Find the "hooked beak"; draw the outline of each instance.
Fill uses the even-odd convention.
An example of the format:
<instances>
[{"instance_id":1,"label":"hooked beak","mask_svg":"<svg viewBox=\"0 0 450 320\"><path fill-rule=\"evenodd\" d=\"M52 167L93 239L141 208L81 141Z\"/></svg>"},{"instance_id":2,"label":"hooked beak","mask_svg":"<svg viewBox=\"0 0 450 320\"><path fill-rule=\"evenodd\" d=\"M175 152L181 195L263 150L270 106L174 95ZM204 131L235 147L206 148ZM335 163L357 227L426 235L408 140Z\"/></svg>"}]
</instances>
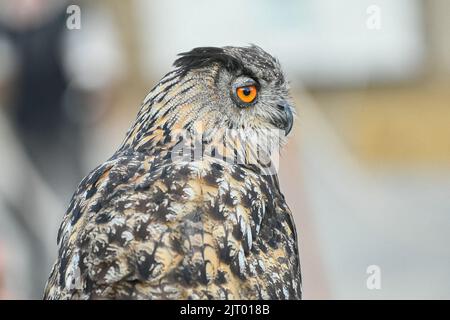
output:
<instances>
[{"instance_id":1,"label":"hooked beak","mask_svg":"<svg viewBox=\"0 0 450 320\"><path fill-rule=\"evenodd\" d=\"M292 128L293 124L293 118L292 107L286 102L284 101L280 103L279 102L277 106L283 111L284 115L284 119L283 128L285 132L285 136L287 136L290 132Z\"/></svg>"}]
</instances>

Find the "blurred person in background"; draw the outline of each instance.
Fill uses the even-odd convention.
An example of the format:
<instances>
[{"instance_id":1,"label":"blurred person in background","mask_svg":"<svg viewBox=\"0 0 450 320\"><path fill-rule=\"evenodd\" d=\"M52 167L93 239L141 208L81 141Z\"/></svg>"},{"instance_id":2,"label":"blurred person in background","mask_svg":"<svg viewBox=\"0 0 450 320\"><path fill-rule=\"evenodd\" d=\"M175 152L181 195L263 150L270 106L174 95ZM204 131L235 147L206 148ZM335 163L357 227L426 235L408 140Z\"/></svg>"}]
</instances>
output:
<instances>
[{"instance_id":1,"label":"blurred person in background","mask_svg":"<svg viewBox=\"0 0 450 320\"><path fill-rule=\"evenodd\" d=\"M29 297L40 298L47 275L54 257L56 241L56 231L64 211L64 206L77 184L85 173L83 153L84 139L89 136L89 130L105 113L109 102L105 97L118 81L123 70L120 44L115 37L116 32L110 14L105 10L99 10L93 5L83 5L82 29L68 29L67 24L69 3L65 1L37 0L10 1L0 1L0 118L1 125L0 144L3 151L1 163L6 172L2 172L0 187L0 242L5 248L0 267L0 292L4 286L11 288L12 297ZM20 279L17 281L7 281L11 278Z\"/></svg>"},{"instance_id":2,"label":"blurred person in background","mask_svg":"<svg viewBox=\"0 0 450 320\"><path fill-rule=\"evenodd\" d=\"M16 65L13 76L14 89L10 98L8 111L15 130L30 159L45 179L50 182L60 181L57 177L62 173L66 179L75 179L71 176L78 176L79 166L79 131L63 109L63 98L68 86L68 80L64 72L62 57L60 51L65 29L65 8L53 1L8 1L3 3L2 14L0 22L0 32L4 41L8 41L13 53ZM65 157L64 161L67 165L65 172L54 166L61 162L56 158L61 156ZM59 190L59 186L55 184L55 190Z\"/></svg>"},{"instance_id":3,"label":"blurred person in background","mask_svg":"<svg viewBox=\"0 0 450 320\"><path fill-rule=\"evenodd\" d=\"M37 0L1 1L0 28L0 38L7 43L12 53L9 58L15 61L4 61L3 64L16 66L12 76L13 90L8 102L10 119L28 155L45 179L62 196L67 197L84 172L81 167L82 159L82 133L85 125L96 121L106 105L97 99L103 90L109 89L115 81L121 68L120 55L113 52L119 52L117 40L107 34L114 34L114 27L104 10L100 11L84 4L83 11L89 11L82 17L93 21L83 21L90 32L81 29L68 30L67 25L68 14L66 10L69 4L65 1Z\"/></svg>"}]
</instances>

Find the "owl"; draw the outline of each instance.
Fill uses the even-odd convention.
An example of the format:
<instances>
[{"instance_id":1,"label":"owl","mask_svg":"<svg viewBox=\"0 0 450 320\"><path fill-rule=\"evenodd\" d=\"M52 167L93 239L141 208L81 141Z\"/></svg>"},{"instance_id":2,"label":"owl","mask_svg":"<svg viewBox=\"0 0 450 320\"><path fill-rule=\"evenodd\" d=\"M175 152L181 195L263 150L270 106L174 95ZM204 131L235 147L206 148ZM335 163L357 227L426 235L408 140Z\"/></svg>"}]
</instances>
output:
<instances>
[{"instance_id":1,"label":"owl","mask_svg":"<svg viewBox=\"0 0 450 320\"><path fill-rule=\"evenodd\" d=\"M44 299L301 299L301 278L297 236L291 212L280 189L273 156L284 143L292 127L294 110L286 81L278 61L259 47L254 45L247 47L202 47L180 54L171 71L163 77L144 99L136 119L121 145L112 157L92 171L78 186L65 215L57 237L59 252L45 289Z\"/></svg>"}]
</instances>

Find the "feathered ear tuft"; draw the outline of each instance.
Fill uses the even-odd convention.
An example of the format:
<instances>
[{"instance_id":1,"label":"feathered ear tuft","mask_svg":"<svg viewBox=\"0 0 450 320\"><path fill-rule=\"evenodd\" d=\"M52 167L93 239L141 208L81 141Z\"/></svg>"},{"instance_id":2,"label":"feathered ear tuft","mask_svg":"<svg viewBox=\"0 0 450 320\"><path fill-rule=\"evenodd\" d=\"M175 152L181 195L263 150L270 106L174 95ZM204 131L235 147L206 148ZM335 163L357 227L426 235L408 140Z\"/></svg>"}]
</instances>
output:
<instances>
[{"instance_id":1,"label":"feathered ear tuft","mask_svg":"<svg viewBox=\"0 0 450 320\"><path fill-rule=\"evenodd\" d=\"M228 71L235 72L239 70L244 70L244 67L241 61L227 53L225 51L223 48L213 47L199 47L195 48L188 52L181 53L177 56L181 56L174 62L174 66L182 70L184 74L191 70L201 68L212 64L217 62L223 65Z\"/></svg>"}]
</instances>

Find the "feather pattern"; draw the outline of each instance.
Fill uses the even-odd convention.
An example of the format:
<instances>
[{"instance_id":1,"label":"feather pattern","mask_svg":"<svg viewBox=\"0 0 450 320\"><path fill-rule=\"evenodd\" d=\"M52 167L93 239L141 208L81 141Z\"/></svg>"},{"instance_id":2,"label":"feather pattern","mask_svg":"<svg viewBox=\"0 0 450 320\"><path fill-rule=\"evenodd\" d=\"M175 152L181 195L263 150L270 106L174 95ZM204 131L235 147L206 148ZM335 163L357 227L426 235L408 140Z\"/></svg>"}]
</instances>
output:
<instances>
[{"instance_id":1,"label":"feather pattern","mask_svg":"<svg viewBox=\"0 0 450 320\"><path fill-rule=\"evenodd\" d=\"M69 205L58 234L59 252L44 293L47 299L301 299L301 277L296 232L290 211L280 190L277 175L264 173L262 163L249 159L255 145L245 145L247 134L239 140L223 139L223 130L241 124L251 118L256 129L277 123L276 111L266 109L267 120L258 119L258 114L244 114L242 110L214 111L218 105L225 107L224 97L210 88L218 88L228 74L245 74L256 78L262 83L285 84L277 61L257 47L243 48L226 47L222 48L200 48L184 54L175 62L176 69L165 76L151 91L145 99L134 124L114 156L91 172L79 185ZM179 150L180 142L183 147L200 146L202 158L174 157ZM226 161L226 155L242 158L240 163ZM180 139L180 131L192 133ZM283 85L276 93L287 93ZM205 148L214 151L206 155Z\"/></svg>"}]
</instances>

